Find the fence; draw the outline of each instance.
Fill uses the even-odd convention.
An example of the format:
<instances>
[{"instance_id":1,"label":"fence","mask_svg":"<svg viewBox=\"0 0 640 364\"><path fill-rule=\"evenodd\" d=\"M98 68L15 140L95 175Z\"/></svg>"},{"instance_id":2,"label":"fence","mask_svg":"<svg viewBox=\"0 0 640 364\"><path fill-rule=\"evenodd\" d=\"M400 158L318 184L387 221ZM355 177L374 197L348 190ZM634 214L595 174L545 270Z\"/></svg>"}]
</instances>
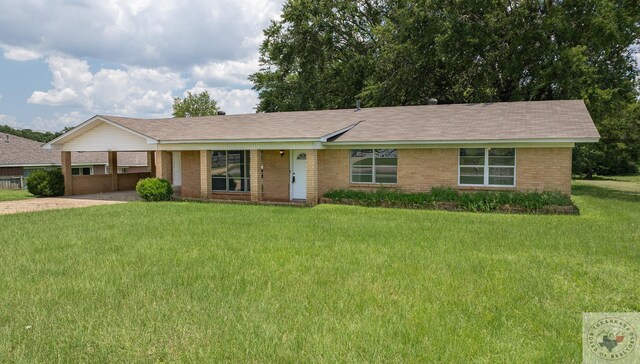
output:
<instances>
[{"instance_id":1,"label":"fence","mask_svg":"<svg viewBox=\"0 0 640 364\"><path fill-rule=\"evenodd\" d=\"M0 189L22 189L26 187L26 178L21 176L9 176L11 177L4 176L0 176Z\"/></svg>"}]
</instances>

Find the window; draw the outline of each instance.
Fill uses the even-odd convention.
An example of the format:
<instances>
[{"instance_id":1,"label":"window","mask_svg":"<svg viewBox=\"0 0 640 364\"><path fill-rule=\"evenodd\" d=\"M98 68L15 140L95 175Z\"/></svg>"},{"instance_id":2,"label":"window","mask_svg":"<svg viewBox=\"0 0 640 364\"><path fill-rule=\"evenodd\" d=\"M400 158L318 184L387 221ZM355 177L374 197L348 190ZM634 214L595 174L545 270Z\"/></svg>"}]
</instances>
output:
<instances>
[{"instance_id":1,"label":"window","mask_svg":"<svg viewBox=\"0 0 640 364\"><path fill-rule=\"evenodd\" d=\"M250 151L212 151L212 191L218 191L239 192L250 191L250 178L249 169Z\"/></svg>"},{"instance_id":2,"label":"window","mask_svg":"<svg viewBox=\"0 0 640 364\"><path fill-rule=\"evenodd\" d=\"M72 175L92 175L93 173L93 168L91 167L72 167L71 169Z\"/></svg>"},{"instance_id":3,"label":"window","mask_svg":"<svg viewBox=\"0 0 640 364\"><path fill-rule=\"evenodd\" d=\"M459 154L459 185L504 186L515 186L515 148L461 148Z\"/></svg>"},{"instance_id":4,"label":"window","mask_svg":"<svg viewBox=\"0 0 640 364\"><path fill-rule=\"evenodd\" d=\"M350 165L351 167L351 183L397 183L397 149L357 149L351 151Z\"/></svg>"}]
</instances>

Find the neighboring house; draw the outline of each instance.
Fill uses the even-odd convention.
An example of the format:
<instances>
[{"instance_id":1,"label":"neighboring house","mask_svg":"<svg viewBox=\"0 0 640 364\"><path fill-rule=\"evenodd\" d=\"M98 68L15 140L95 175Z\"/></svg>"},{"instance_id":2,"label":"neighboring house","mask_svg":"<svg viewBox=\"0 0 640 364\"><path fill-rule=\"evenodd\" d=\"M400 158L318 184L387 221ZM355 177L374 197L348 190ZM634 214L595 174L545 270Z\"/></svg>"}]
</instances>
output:
<instances>
[{"instance_id":1,"label":"neighboring house","mask_svg":"<svg viewBox=\"0 0 640 364\"><path fill-rule=\"evenodd\" d=\"M242 199L256 201L278 201L303 200L313 205L323 193L331 189L373 189L384 187L413 192L426 191L438 185L462 190L558 191L570 195L572 149L576 143L598 142L599 135L582 100L552 101L389 107L361 109L271 113L187 118L142 119L108 116L96 116L44 146L62 149L63 172L70 175L71 152L90 151L109 151L114 158L121 151L147 151L155 167L151 172L180 186L183 197ZM75 179L68 179L67 193L76 194ZM111 190L118 189L118 175L111 178Z\"/></svg>"},{"instance_id":2,"label":"neighboring house","mask_svg":"<svg viewBox=\"0 0 640 364\"><path fill-rule=\"evenodd\" d=\"M33 170L42 169L60 168L60 147L48 150L42 148L42 143L35 141L0 132L0 177L28 177ZM72 175L95 175L108 173L108 160L106 152L73 152L74 161L71 171ZM119 156L119 173L127 173L144 172L148 171L146 153L124 153Z\"/></svg>"}]
</instances>

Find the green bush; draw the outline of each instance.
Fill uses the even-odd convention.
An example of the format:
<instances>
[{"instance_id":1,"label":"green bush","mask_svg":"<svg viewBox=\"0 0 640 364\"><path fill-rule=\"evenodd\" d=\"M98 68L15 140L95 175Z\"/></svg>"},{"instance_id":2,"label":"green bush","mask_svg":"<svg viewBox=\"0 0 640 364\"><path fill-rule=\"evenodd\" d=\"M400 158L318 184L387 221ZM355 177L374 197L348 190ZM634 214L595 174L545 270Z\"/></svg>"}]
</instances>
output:
<instances>
[{"instance_id":1,"label":"green bush","mask_svg":"<svg viewBox=\"0 0 640 364\"><path fill-rule=\"evenodd\" d=\"M44 197L59 196L64 194L64 178L62 172L59 170L36 170L31 173L27 179L27 188L29 192L35 196Z\"/></svg>"},{"instance_id":2,"label":"green bush","mask_svg":"<svg viewBox=\"0 0 640 364\"><path fill-rule=\"evenodd\" d=\"M381 189L370 191L342 190L329 190L323 197L331 199L337 203L347 202L367 206L377 206L415 208L429 208L438 207L440 203L447 203L457 210L480 212L491 212L501 209L518 208L530 212L540 211L547 206L572 206L571 198L559 192L529 192L525 193L514 191L481 191L460 193L452 188L435 187L429 193L405 193L399 190Z\"/></svg>"},{"instance_id":3,"label":"green bush","mask_svg":"<svg viewBox=\"0 0 640 364\"><path fill-rule=\"evenodd\" d=\"M136 190L138 194L143 200L148 201L166 201L170 200L173 194L173 190L170 182L164 179L154 178L146 178L140 180L136 185Z\"/></svg>"}]
</instances>

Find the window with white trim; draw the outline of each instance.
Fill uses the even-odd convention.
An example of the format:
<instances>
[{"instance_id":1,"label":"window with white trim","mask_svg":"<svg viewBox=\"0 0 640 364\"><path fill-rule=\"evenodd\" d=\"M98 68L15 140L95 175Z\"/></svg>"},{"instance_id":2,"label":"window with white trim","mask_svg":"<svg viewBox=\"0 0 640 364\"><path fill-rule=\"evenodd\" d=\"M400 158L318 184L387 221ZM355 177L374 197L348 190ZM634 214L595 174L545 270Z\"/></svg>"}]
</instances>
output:
<instances>
[{"instance_id":1,"label":"window with white trim","mask_svg":"<svg viewBox=\"0 0 640 364\"><path fill-rule=\"evenodd\" d=\"M236 150L238 151L212 151L212 191L241 192L250 191L250 151Z\"/></svg>"},{"instance_id":2,"label":"window with white trim","mask_svg":"<svg viewBox=\"0 0 640 364\"><path fill-rule=\"evenodd\" d=\"M72 175L76 176L77 175L92 175L93 173L93 167L72 167L71 169Z\"/></svg>"},{"instance_id":3,"label":"window with white trim","mask_svg":"<svg viewBox=\"0 0 640 364\"><path fill-rule=\"evenodd\" d=\"M355 149L351 151L350 164L351 183L397 183L397 149Z\"/></svg>"},{"instance_id":4,"label":"window with white trim","mask_svg":"<svg viewBox=\"0 0 640 364\"><path fill-rule=\"evenodd\" d=\"M459 153L459 185L499 186L515 186L515 148L460 148Z\"/></svg>"}]
</instances>

